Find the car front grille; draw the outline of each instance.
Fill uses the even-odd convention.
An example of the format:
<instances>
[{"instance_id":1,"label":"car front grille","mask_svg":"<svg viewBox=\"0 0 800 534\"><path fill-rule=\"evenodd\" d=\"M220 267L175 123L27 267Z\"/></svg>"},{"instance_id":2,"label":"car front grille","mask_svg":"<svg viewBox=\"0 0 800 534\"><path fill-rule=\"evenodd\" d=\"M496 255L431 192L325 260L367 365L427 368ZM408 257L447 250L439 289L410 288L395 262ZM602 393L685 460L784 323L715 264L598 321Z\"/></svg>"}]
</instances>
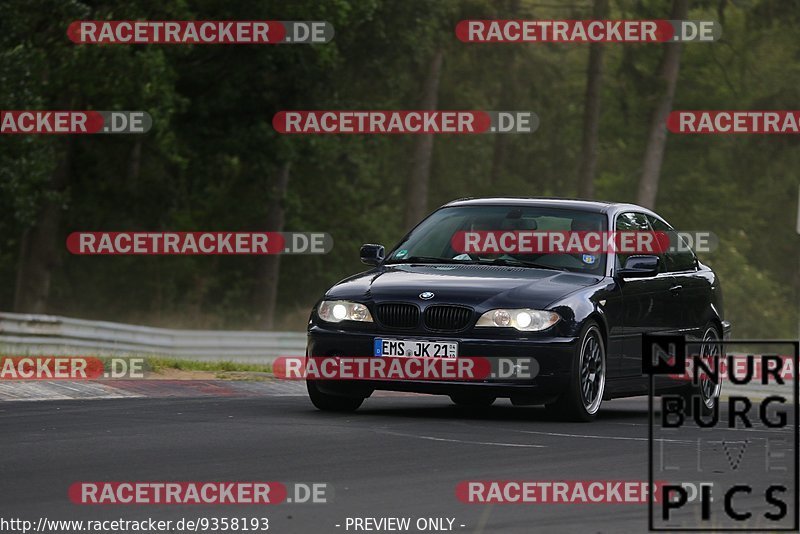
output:
<instances>
[{"instance_id":1,"label":"car front grille","mask_svg":"<svg viewBox=\"0 0 800 534\"><path fill-rule=\"evenodd\" d=\"M378 305L378 319L384 326L395 328L412 328L418 325L420 312L418 307L412 304L394 303L387 303Z\"/></svg>"},{"instance_id":2,"label":"car front grille","mask_svg":"<svg viewBox=\"0 0 800 534\"><path fill-rule=\"evenodd\" d=\"M424 314L424 322L426 327L431 330L446 331L457 331L462 330L469 326L473 316L473 311L469 308L458 306L435 305L427 308Z\"/></svg>"}]
</instances>

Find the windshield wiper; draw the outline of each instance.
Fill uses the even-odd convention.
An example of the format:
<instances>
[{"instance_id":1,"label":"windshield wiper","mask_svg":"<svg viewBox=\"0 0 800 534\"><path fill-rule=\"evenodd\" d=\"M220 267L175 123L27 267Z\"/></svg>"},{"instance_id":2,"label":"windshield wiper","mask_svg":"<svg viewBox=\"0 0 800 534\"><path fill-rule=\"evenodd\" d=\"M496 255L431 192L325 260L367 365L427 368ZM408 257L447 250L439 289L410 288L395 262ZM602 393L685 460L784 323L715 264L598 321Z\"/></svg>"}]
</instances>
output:
<instances>
[{"instance_id":1,"label":"windshield wiper","mask_svg":"<svg viewBox=\"0 0 800 534\"><path fill-rule=\"evenodd\" d=\"M481 262L487 264L509 266L520 266L525 267L538 268L561 271L569 271L569 268L543 264L515 259L503 258L497 258L487 262Z\"/></svg>"},{"instance_id":2,"label":"windshield wiper","mask_svg":"<svg viewBox=\"0 0 800 534\"><path fill-rule=\"evenodd\" d=\"M522 266L520 267L538 268L561 271L570 271L565 267L560 267L531 262L510 258L497 258L490 260L463 260L424 256L409 256L409 257L386 262L385 264L422 263L433 264L433 263L448 264L475 265Z\"/></svg>"},{"instance_id":3,"label":"windshield wiper","mask_svg":"<svg viewBox=\"0 0 800 534\"><path fill-rule=\"evenodd\" d=\"M442 263L447 264L454 263L459 264L468 263L467 261L457 260L445 258L424 256L410 256L403 258L396 258L391 261L385 262L385 264L421 263Z\"/></svg>"}]
</instances>

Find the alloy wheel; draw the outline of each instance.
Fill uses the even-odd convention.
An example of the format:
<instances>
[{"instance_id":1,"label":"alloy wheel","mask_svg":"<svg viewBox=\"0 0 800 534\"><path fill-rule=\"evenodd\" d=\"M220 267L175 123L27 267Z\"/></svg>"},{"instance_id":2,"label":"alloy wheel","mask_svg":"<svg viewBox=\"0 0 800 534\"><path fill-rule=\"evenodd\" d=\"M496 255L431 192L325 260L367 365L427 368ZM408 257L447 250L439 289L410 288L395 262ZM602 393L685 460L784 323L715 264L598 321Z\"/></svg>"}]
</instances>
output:
<instances>
[{"instance_id":1,"label":"alloy wheel","mask_svg":"<svg viewBox=\"0 0 800 534\"><path fill-rule=\"evenodd\" d=\"M581 347L580 360L580 379L581 395L584 407L589 414L596 413L601 403L605 385L606 365L602 339L596 327L592 326L587 332Z\"/></svg>"}]
</instances>

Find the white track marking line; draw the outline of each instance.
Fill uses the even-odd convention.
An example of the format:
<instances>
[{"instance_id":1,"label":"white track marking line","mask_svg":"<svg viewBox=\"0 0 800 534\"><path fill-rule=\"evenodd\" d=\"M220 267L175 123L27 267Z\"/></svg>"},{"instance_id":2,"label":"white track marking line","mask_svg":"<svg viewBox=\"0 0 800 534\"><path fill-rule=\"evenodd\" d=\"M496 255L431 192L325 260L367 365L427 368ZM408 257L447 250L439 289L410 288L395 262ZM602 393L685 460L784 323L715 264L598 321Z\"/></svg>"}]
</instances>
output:
<instances>
[{"instance_id":1,"label":"white track marking line","mask_svg":"<svg viewBox=\"0 0 800 534\"><path fill-rule=\"evenodd\" d=\"M606 439L632 441L648 441L647 437L608 436L598 435L573 434L541 431L533 431L507 428L503 427L497 429L511 432L558 437L568 437L594 439ZM691 440L678 440L657 438L653 441L660 441L692 444L695 442ZM461 423L465 426L471 426L464 423Z\"/></svg>"},{"instance_id":2,"label":"white track marking line","mask_svg":"<svg viewBox=\"0 0 800 534\"><path fill-rule=\"evenodd\" d=\"M576 438L599 439L621 440L628 441L648 441L649 438L643 437L633 437L613 436L595 435L573 434L552 432L519 430L511 429L505 429L510 431L528 434L543 435L558 437L571 437ZM655 441L660 441L678 443L686 443L691 444L695 441L687 440L679 440L659 438L653 440Z\"/></svg>"},{"instance_id":3,"label":"white track marking line","mask_svg":"<svg viewBox=\"0 0 800 534\"><path fill-rule=\"evenodd\" d=\"M432 441L447 442L478 445L484 445L510 447L525 448L547 448L543 445L529 444L521 444L497 442L486 442L466 440L451 438L443 438L432 436L420 435L403 433L388 431L378 431L379 433L397 436L410 437Z\"/></svg>"}]
</instances>

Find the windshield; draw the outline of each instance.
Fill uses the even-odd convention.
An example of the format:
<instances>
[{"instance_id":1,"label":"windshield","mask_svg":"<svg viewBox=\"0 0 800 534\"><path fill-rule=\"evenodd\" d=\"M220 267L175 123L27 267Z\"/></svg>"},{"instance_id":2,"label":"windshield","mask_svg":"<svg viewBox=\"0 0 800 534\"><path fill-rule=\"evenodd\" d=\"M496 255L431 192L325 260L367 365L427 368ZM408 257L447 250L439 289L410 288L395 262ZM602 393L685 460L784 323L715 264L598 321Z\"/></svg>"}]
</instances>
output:
<instances>
[{"instance_id":1,"label":"windshield","mask_svg":"<svg viewBox=\"0 0 800 534\"><path fill-rule=\"evenodd\" d=\"M582 253L561 253L523 246L525 238L531 239L545 233L592 232L607 231L607 223L605 214L557 208L507 206L459 206L442 208L427 218L393 249L386 260L386 264L413 263L454 263L510 265L602 274L605 268L605 254L601 252L592 254Z\"/></svg>"}]
</instances>

